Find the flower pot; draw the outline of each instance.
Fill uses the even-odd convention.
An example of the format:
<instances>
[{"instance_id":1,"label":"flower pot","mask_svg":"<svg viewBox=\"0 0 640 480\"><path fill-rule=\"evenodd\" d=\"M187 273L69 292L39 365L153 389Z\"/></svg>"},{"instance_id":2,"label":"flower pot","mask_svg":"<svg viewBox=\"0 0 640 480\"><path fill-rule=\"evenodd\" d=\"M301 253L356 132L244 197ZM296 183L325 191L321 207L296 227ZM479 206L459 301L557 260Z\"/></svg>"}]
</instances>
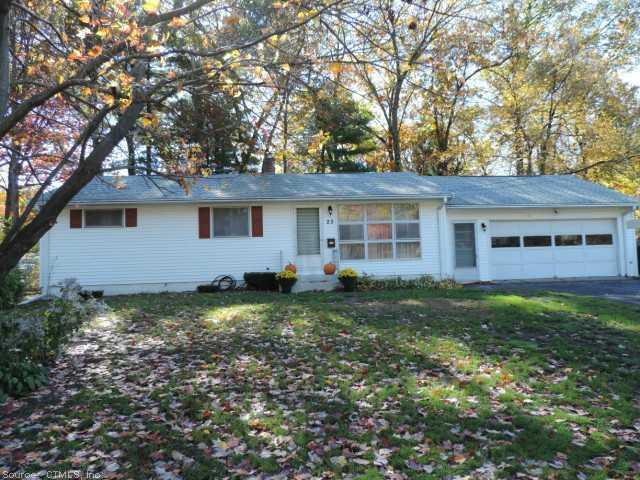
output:
<instances>
[{"instance_id":1,"label":"flower pot","mask_svg":"<svg viewBox=\"0 0 640 480\"><path fill-rule=\"evenodd\" d=\"M295 284L297 281L297 279L280 279L279 282L280 287L282 293L287 294L291 293L292 288Z\"/></svg>"},{"instance_id":2,"label":"flower pot","mask_svg":"<svg viewBox=\"0 0 640 480\"><path fill-rule=\"evenodd\" d=\"M323 266L324 273L327 275L333 275L336 271L336 265L333 263L328 263Z\"/></svg>"},{"instance_id":3,"label":"flower pot","mask_svg":"<svg viewBox=\"0 0 640 480\"><path fill-rule=\"evenodd\" d=\"M344 277L346 278L341 278L340 280L344 288L345 293L346 292L353 292L356 290L357 286L357 277Z\"/></svg>"}]
</instances>

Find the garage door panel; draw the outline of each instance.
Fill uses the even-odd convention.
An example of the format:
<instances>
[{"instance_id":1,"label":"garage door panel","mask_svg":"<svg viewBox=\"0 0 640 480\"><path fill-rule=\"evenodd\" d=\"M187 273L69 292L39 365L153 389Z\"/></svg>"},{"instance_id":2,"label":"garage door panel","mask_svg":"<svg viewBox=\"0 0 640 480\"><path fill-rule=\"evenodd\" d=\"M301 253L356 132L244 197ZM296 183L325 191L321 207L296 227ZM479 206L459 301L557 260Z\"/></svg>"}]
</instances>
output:
<instances>
[{"instance_id":1,"label":"garage door panel","mask_svg":"<svg viewBox=\"0 0 640 480\"><path fill-rule=\"evenodd\" d=\"M493 270L493 278L497 280L506 280L511 279L524 278L523 276L522 265L516 265L512 264L510 265L494 265Z\"/></svg>"},{"instance_id":2,"label":"garage door panel","mask_svg":"<svg viewBox=\"0 0 640 480\"><path fill-rule=\"evenodd\" d=\"M586 264L586 272L585 272L587 276L614 276L618 275L618 270L617 265L610 262L591 262Z\"/></svg>"},{"instance_id":3,"label":"garage door panel","mask_svg":"<svg viewBox=\"0 0 640 480\"><path fill-rule=\"evenodd\" d=\"M527 248L523 248L522 257L522 262L526 264L531 263L553 263L554 260L553 255L553 251L551 247L529 247Z\"/></svg>"},{"instance_id":4,"label":"garage door panel","mask_svg":"<svg viewBox=\"0 0 640 480\"><path fill-rule=\"evenodd\" d=\"M612 221L608 220L591 220L593 221L583 222L583 227L584 233L591 234L604 234L613 233Z\"/></svg>"},{"instance_id":5,"label":"garage door panel","mask_svg":"<svg viewBox=\"0 0 640 480\"><path fill-rule=\"evenodd\" d=\"M514 234L519 235L520 233L518 225L513 226L513 222L491 222L491 234L494 236L508 236Z\"/></svg>"},{"instance_id":6,"label":"garage door panel","mask_svg":"<svg viewBox=\"0 0 640 480\"><path fill-rule=\"evenodd\" d=\"M548 222L527 221L529 222L523 222L519 226L519 230L522 235L544 235L548 234L549 230L549 226Z\"/></svg>"},{"instance_id":7,"label":"garage door panel","mask_svg":"<svg viewBox=\"0 0 640 480\"><path fill-rule=\"evenodd\" d=\"M615 239L616 225L614 220L599 219L597 220L579 220L519 221L495 221L490 224L491 236L516 236L521 238L520 247L490 248L490 258L492 277L500 280L513 279L598 276L618 276L617 243ZM557 235L582 235L583 245L571 246L525 247L522 238L526 236L554 236ZM614 239L613 245L586 245L583 238L590 234L605 234Z\"/></svg>"},{"instance_id":8,"label":"garage door panel","mask_svg":"<svg viewBox=\"0 0 640 480\"><path fill-rule=\"evenodd\" d=\"M585 263L583 262L564 262L562 263L557 263L555 266L556 276L560 278L568 277L566 278L585 276L586 272Z\"/></svg>"},{"instance_id":9,"label":"garage door panel","mask_svg":"<svg viewBox=\"0 0 640 480\"><path fill-rule=\"evenodd\" d=\"M579 221L556 221L548 223L547 227L548 231L551 226L551 231L556 234L578 234L582 232L583 228L583 222Z\"/></svg>"},{"instance_id":10,"label":"garage door panel","mask_svg":"<svg viewBox=\"0 0 640 480\"><path fill-rule=\"evenodd\" d=\"M550 263L551 264L529 264L523 266L523 272L525 276L519 278L552 278L554 275L554 265Z\"/></svg>"},{"instance_id":11,"label":"garage door panel","mask_svg":"<svg viewBox=\"0 0 640 480\"><path fill-rule=\"evenodd\" d=\"M609 247L585 247L585 260L588 262L615 262L617 258L616 257L616 249Z\"/></svg>"},{"instance_id":12,"label":"garage door panel","mask_svg":"<svg viewBox=\"0 0 640 480\"><path fill-rule=\"evenodd\" d=\"M503 248L499 249L494 249L492 260L496 265L506 265L515 264L517 265L522 263L521 254L519 248Z\"/></svg>"},{"instance_id":13,"label":"garage door panel","mask_svg":"<svg viewBox=\"0 0 640 480\"><path fill-rule=\"evenodd\" d=\"M553 249L555 261L559 263L584 262L584 249L582 246L578 247L568 247L557 247Z\"/></svg>"}]
</instances>

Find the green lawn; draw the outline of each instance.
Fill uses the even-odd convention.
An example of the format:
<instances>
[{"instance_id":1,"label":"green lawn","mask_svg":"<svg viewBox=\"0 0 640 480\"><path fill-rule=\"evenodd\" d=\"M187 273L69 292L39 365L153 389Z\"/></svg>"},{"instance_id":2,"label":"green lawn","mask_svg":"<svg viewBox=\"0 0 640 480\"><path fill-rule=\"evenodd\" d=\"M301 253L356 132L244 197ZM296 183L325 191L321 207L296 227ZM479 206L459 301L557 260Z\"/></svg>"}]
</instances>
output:
<instances>
[{"instance_id":1,"label":"green lawn","mask_svg":"<svg viewBox=\"0 0 640 480\"><path fill-rule=\"evenodd\" d=\"M51 385L29 397L0 406L0 469L28 471L78 469L99 472L113 478L174 478L197 479L230 477L285 478L516 478L637 478L640 474L640 308L579 297L547 294L529 298L467 290L428 291L413 290L354 294L318 293L291 295L243 293L195 295L167 294L111 298L112 315L97 322L70 348L53 371Z\"/></svg>"}]
</instances>

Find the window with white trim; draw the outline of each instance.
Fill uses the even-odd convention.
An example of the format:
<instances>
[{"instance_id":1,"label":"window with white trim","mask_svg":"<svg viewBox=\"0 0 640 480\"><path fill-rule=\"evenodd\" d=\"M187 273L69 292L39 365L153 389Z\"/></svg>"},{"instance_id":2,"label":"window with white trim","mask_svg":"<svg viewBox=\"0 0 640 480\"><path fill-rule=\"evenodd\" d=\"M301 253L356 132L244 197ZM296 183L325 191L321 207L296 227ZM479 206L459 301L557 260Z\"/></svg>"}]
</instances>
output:
<instances>
[{"instance_id":1,"label":"window with white trim","mask_svg":"<svg viewBox=\"0 0 640 480\"><path fill-rule=\"evenodd\" d=\"M418 204L404 203L400 204L351 204L338 206L339 238L340 259L345 260L373 260L408 259L421 258L420 237L419 210Z\"/></svg>"}]
</instances>

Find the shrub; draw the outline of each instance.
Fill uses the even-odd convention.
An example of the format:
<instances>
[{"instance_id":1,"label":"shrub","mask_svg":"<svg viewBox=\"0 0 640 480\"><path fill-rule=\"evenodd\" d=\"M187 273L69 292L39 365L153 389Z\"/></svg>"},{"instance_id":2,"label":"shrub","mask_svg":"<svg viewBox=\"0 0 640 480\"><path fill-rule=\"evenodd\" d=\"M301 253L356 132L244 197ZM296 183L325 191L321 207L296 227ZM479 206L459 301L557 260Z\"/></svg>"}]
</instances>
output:
<instances>
[{"instance_id":1,"label":"shrub","mask_svg":"<svg viewBox=\"0 0 640 480\"><path fill-rule=\"evenodd\" d=\"M6 275L0 282L0 310L6 310L16 305L20 299L25 289L25 285L22 270L15 268Z\"/></svg>"},{"instance_id":2,"label":"shrub","mask_svg":"<svg viewBox=\"0 0 640 480\"><path fill-rule=\"evenodd\" d=\"M284 270L276 274L276 279L279 280L297 280L297 275L294 271L288 270Z\"/></svg>"},{"instance_id":3,"label":"shrub","mask_svg":"<svg viewBox=\"0 0 640 480\"><path fill-rule=\"evenodd\" d=\"M244 280L246 284L249 288L257 290L274 291L278 291L278 284L275 272L248 272L244 274Z\"/></svg>"},{"instance_id":4,"label":"shrub","mask_svg":"<svg viewBox=\"0 0 640 480\"><path fill-rule=\"evenodd\" d=\"M354 270L350 268L346 268L339 271L337 275L338 279L349 278L356 278L358 277L358 273Z\"/></svg>"},{"instance_id":5,"label":"shrub","mask_svg":"<svg viewBox=\"0 0 640 480\"><path fill-rule=\"evenodd\" d=\"M458 283L451 279L436 280L432 277L428 275L423 276L413 279L404 279L397 277L382 279L377 279L367 275L363 275L359 280L358 285L359 289L363 291L388 290L401 289L451 289L461 287Z\"/></svg>"},{"instance_id":6,"label":"shrub","mask_svg":"<svg viewBox=\"0 0 640 480\"><path fill-rule=\"evenodd\" d=\"M31 317L24 318L7 316L0 318L0 351L4 352L0 357L0 397L7 395L19 396L34 390L46 383L46 367L52 363L73 334L86 319L105 308L104 304L92 298L84 301L80 295L81 291L75 282L66 282L62 290L62 297L51 302L43 313L39 311Z\"/></svg>"}]
</instances>

